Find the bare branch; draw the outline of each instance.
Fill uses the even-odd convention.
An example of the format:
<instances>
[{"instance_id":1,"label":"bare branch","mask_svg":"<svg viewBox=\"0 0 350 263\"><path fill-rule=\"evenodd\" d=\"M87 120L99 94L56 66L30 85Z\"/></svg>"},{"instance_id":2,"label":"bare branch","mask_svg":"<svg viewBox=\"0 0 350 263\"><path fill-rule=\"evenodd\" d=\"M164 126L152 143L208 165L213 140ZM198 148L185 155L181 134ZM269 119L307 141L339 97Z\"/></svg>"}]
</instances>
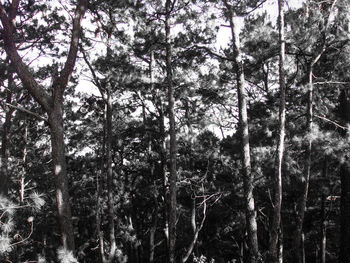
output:
<instances>
[{"instance_id":1,"label":"bare branch","mask_svg":"<svg viewBox=\"0 0 350 263\"><path fill-rule=\"evenodd\" d=\"M204 196L203 205L203 216L200 225L197 227L196 228L192 242L190 244L186 254L185 255L182 259L182 263L184 263L187 261L193 250L198 238L198 235L200 231L203 227L204 223L206 219L206 213L207 209L206 200Z\"/></svg>"},{"instance_id":2,"label":"bare branch","mask_svg":"<svg viewBox=\"0 0 350 263\"><path fill-rule=\"evenodd\" d=\"M93 82L99 90L103 100L105 101L103 102L107 102L107 99L105 93L106 92L104 88L102 86L100 80L97 76L96 73L87 57L86 53L82 46L83 45L80 45L80 49L83 55L83 58L89 69L91 73L93 78Z\"/></svg>"},{"instance_id":3,"label":"bare branch","mask_svg":"<svg viewBox=\"0 0 350 263\"><path fill-rule=\"evenodd\" d=\"M30 238L33 232L33 221L29 221L29 222L31 225L30 232L27 237L17 242L10 245L10 246L14 246L20 244L24 242Z\"/></svg>"},{"instance_id":4,"label":"bare branch","mask_svg":"<svg viewBox=\"0 0 350 263\"><path fill-rule=\"evenodd\" d=\"M332 84L349 84L350 82L344 82L330 81L327 81L323 82L316 82L312 84L317 85Z\"/></svg>"},{"instance_id":5,"label":"bare branch","mask_svg":"<svg viewBox=\"0 0 350 263\"><path fill-rule=\"evenodd\" d=\"M327 121L325 122L329 122L335 125L335 126L344 130L348 130L348 128L337 123L325 117L317 115L313 115L318 118Z\"/></svg>"}]
</instances>

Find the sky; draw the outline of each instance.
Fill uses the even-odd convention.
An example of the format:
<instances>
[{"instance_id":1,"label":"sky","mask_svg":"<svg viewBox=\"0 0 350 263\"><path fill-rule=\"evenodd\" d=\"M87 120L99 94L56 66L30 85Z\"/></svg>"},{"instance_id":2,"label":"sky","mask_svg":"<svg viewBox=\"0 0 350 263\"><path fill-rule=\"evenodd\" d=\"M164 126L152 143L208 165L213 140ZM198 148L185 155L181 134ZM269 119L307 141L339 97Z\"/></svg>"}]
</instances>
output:
<instances>
[{"instance_id":1,"label":"sky","mask_svg":"<svg viewBox=\"0 0 350 263\"><path fill-rule=\"evenodd\" d=\"M277 0L268 0L263 4L262 8L257 9L253 14L263 13L261 12L267 11L268 14L271 20L277 22L278 15L278 11ZM216 46L217 50L218 50L227 46L231 39L231 35L230 28L221 26L218 33L217 38ZM287 4L286 9L291 8L295 9L301 7L304 0L290 0L285 2L287 2ZM243 26L244 18L243 19L242 17L240 26Z\"/></svg>"}]
</instances>

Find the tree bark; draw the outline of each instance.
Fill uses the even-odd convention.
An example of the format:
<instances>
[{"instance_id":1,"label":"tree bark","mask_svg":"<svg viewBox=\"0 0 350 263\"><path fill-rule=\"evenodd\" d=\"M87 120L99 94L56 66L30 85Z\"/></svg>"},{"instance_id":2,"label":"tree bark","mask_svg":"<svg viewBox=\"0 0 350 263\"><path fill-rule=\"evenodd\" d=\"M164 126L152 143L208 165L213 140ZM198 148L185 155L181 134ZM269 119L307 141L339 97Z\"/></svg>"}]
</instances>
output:
<instances>
[{"instance_id":1,"label":"tree bark","mask_svg":"<svg viewBox=\"0 0 350 263\"><path fill-rule=\"evenodd\" d=\"M68 179L66 166L65 153L64 137L63 116L63 101L57 102L53 110L49 114L49 121L51 136L52 158L54 170L56 189L56 197L58 213L58 217L61 231L61 238L62 244L64 249L73 252L75 249L74 238L74 234L72 220L71 216L70 199L68 189Z\"/></svg>"},{"instance_id":2,"label":"tree bark","mask_svg":"<svg viewBox=\"0 0 350 263\"><path fill-rule=\"evenodd\" d=\"M170 141L170 152L169 156L170 162L169 190L170 199L169 206L169 263L175 263L175 255L176 233L176 221L177 213L176 209L177 203L176 197L177 191L176 182L177 182L176 159L176 142L175 119L174 104L175 104L173 83L172 62L172 47L170 35L171 31L170 27L170 23L172 4L172 0L167 0L166 3L165 28L166 44L166 68L167 78L168 100L168 106L170 129L169 127Z\"/></svg>"},{"instance_id":3,"label":"tree bark","mask_svg":"<svg viewBox=\"0 0 350 263\"><path fill-rule=\"evenodd\" d=\"M284 0L278 0L279 18L278 17L279 37L280 52L279 55L279 78L280 94L279 117L279 133L277 147L277 154L275 160L274 168L273 189L273 207L272 222L270 228L269 253L270 261L278 263L283 256L284 255L278 255L279 251L278 246L278 242L284 242L279 238L281 219L282 191L282 166L284 151L285 125L286 112L285 107L285 94L286 90L285 75L284 62L285 64L285 48L284 25Z\"/></svg>"},{"instance_id":4,"label":"tree bark","mask_svg":"<svg viewBox=\"0 0 350 263\"><path fill-rule=\"evenodd\" d=\"M232 43L234 55L234 59L237 69L236 76L237 84L239 119L239 133L241 144L241 149L242 171L244 184L245 200L246 226L248 235L249 253L249 259L250 263L258 262L259 258L260 258L258 246L257 227L255 205L253 193L253 176L251 172L250 150L247 107L247 99L245 87L246 85L244 74L244 70L240 46L239 29L237 23L237 18L233 11L231 6L227 2L226 0L223 0L228 12L228 17L230 25L232 38Z\"/></svg>"}]
</instances>

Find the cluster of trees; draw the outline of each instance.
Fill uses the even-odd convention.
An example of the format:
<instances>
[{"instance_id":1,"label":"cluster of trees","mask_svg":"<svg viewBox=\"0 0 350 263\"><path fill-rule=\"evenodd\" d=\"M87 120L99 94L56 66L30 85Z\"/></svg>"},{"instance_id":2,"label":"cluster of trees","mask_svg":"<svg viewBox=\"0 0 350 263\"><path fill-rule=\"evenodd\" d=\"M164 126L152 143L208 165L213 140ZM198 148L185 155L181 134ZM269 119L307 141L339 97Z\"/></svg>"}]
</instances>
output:
<instances>
[{"instance_id":1,"label":"cluster of trees","mask_svg":"<svg viewBox=\"0 0 350 263\"><path fill-rule=\"evenodd\" d=\"M303 0L296 6L284 0L131 1L96 0L58 1L9 0L0 2L0 74L1 140L0 185L0 262L7 262L217 262L348 262L350 257L350 181L349 144L350 114L349 3L345 0ZM229 34L229 43L218 43L218 34Z\"/></svg>"}]
</instances>

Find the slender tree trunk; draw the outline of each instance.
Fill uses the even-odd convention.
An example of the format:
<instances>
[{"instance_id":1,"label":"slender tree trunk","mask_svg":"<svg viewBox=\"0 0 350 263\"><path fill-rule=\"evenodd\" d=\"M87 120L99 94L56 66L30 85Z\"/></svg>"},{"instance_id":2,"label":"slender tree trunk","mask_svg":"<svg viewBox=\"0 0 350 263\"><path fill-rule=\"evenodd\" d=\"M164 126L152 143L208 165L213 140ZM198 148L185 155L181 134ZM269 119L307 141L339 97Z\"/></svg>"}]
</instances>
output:
<instances>
[{"instance_id":1,"label":"slender tree trunk","mask_svg":"<svg viewBox=\"0 0 350 263\"><path fill-rule=\"evenodd\" d=\"M308 86L307 115L306 113L307 119L307 125L306 130L307 138L305 162L305 166L304 170L302 184L303 182L301 197L299 201L298 206L296 222L296 227L294 244L296 260L297 263L302 263L302 248L301 246L303 230L303 225L306 206L308 196L310 175L311 165L312 163L311 158L312 144L313 140L311 135L313 124L313 71L311 66L308 72L309 81Z\"/></svg>"},{"instance_id":2,"label":"slender tree trunk","mask_svg":"<svg viewBox=\"0 0 350 263\"><path fill-rule=\"evenodd\" d=\"M160 164L160 169L161 175L163 179L163 186L162 191L163 189L164 206L163 211L164 229L164 235L165 239L164 246L165 244L166 257L168 257L169 253L169 219L168 215L169 205L169 196L168 181L166 161L166 147L165 136L164 113L163 104L160 98L159 103L159 114L160 142L160 159L161 157Z\"/></svg>"},{"instance_id":3,"label":"slender tree trunk","mask_svg":"<svg viewBox=\"0 0 350 263\"><path fill-rule=\"evenodd\" d=\"M239 111L239 127L241 147L242 172L243 176L245 197L246 225L248 235L249 249L249 262L252 263L258 262L260 257L258 248L257 227L255 205L253 194L253 176L251 172L250 150L247 107L247 99L245 87L246 86L244 74L244 70L242 56L240 48L239 27L238 29L237 18L233 11L231 6L224 0L224 3L227 9L229 15L228 19L231 27L232 43L235 63L237 67L237 71L236 75L237 81L238 105Z\"/></svg>"},{"instance_id":4,"label":"slender tree trunk","mask_svg":"<svg viewBox=\"0 0 350 263\"><path fill-rule=\"evenodd\" d=\"M22 168L20 180L20 202L22 205L24 201L25 185L26 166L27 149L28 135L28 128L27 121L25 118L24 123L24 129L23 140L24 142L22 160Z\"/></svg>"},{"instance_id":5,"label":"slender tree trunk","mask_svg":"<svg viewBox=\"0 0 350 263\"><path fill-rule=\"evenodd\" d=\"M282 221L281 224L279 236L279 242L278 247L279 245L278 261L279 263L283 263L284 248L283 235Z\"/></svg>"},{"instance_id":6,"label":"slender tree trunk","mask_svg":"<svg viewBox=\"0 0 350 263\"><path fill-rule=\"evenodd\" d=\"M304 263L305 263L305 235L303 231L301 241L301 262Z\"/></svg>"},{"instance_id":7,"label":"slender tree trunk","mask_svg":"<svg viewBox=\"0 0 350 263\"><path fill-rule=\"evenodd\" d=\"M349 262L350 256L350 226L349 222L350 214L350 154L345 152L344 160L341 164L340 170L341 188L341 217L340 221L341 225L340 251L340 263L345 263ZM346 89L342 91L341 97L340 104L341 113L344 125L349 124L350 122L350 88L346 88ZM346 135L349 131L344 132L344 138Z\"/></svg>"},{"instance_id":8,"label":"slender tree trunk","mask_svg":"<svg viewBox=\"0 0 350 263\"><path fill-rule=\"evenodd\" d=\"M176 164L176 143L175 120L175 115L174 108L175 104L173 83L172 56L172 52L170 34L170 26L171 8L172 2L171 0L167 0L165 7L166 11L165 20L166 56L167 87L168 89L168 100L169 122L170 126L169 130L170 138L170 152L169 156L170 162L169 189L170 202L169 203L169 263L175 263L175 257L176 229L176 183L177 179Z\"/></svg>"},{"instance_id":9,"label":"slender tree trunk","mask_svg":"<svg viewBox=\"0 0 350 263\"><path fill-rule=\"evenodd\" d=\"M158 214L159 210L157 197L158 197L156 193L157 191L154 191L153 198L155 206L154 213L153 211L152 218L152 224L150 230L149 244L150 248L149 255L149 262L152 263L154 262L155 246L155 236L157 228L158 220ZM148 128L145 110L144 108L144 123L148 145L148 157L150 168L151 177L153 181L153 186L155 190L156 190L156 179L154 171L155 171L154 162L152 159L152 142L151 138L152 138L151 134L148 132ZM154 89L154 53L151 49L150 56L149 69L149 73L151 88L152 92Z\"/></svg>"},{"instance_id":10,"label":"slender tree trunk","mask_svg":"<svg viewBox=\"0 0 350 263\"><path fill-rule=\"evenodd\" d=\"M321 213L321 221L322 219L321 226L321 232L320 230L321 236L320 240L321 256L321 263L326 263L326 233L327 229L326 214L326 198L325 194L322 194Z\"/></svg>"},{"instance_id":11,"label":"slender tree trunk","mask_svg":"<svg viewBox=\"0 0 350 263\"><path fill-rule=\"evenodd\" d=\"M2 142L1 146L0 169L0 195L7 196L8 194L8 168L9 148L10 130L12 122L12 117L14 110L15 109L5 106L7 109L6 108L5 120L3 125ZM7 91L6 102L10 104L12 103L12 94L11 87L13 84L13 80L12 75L11 73L8 79L8 84L9 90Z\"/></svg>"},{"instance_id":12,"label":"slender tree trunk","mask_svg":"<svg viewBox=\"0 0 350 263\"><path fill-rule=\"evenodd\" d=\"M200 225L197 226L195 220L195 216L193 219L193 212L192 215L192 227L194 232L193 234L193 238L184 256L181 261L183 263L187 262L187 261L192 253L193 250L196 244L199 234L199 233L203 226L206 218L206 212L207 206L205 201L203 201L203 217L201 221ZM194 207L193 209L195 210L195 201L193 203ZM195 213L195 211L194 210L194 215ZM194 218L194 223L193 221Z\"/></svg>"},{"instance_id":13,"label":"slender tree trunk","mask_svg":"<svg viewBox=\"0 0 350 263\"><path fill-rule=\"evenodd\" d=\"M100 261L101 263L105 263L106 261L105 255L104 252L104 234L102 230L101 231L102 213L103 209L102 208L103 206L101 201L102 195L102 190L103 186L102 181L105 164L104 166L105 159L106 145L106 132L105 125L103 125L102 144L102 148L100 156L100 172L97 173L96 178L96 232L98 240L99 246L99 255ZM104 111L103 120L107 119L106 118L106 103L104 106Z\"/></svg>"},{"instance_id":14,"label":"slender tree trunk","mask_svg":"<svg viewBox=\"0 0 350 263\"><path fill-rule=\"evenodd\" d=\"M152 263L154 262L155 246L155 235L157 227L157 225L158 219L157 221L158 215L158 210L157 199L155 198L154 202L156 202L156 205L154 213L152 216L152 225L150 231L150 236L149 240L150 248L149 258L149 262Z\"/></svg>"},{"instance_id":15,"label":"slender tree trunk","mask_svg":"<svg viewBox=\"0 0 350 263\"><path fill-rule=\"evenodd\" d=\"M170 137L170 152L169 156L170 162L169 190L170 199L169 208L169 263L175 263L176 225L177 214L176 209L177 204L176 197L177 191L176 184L177 180L176 161L176 142L175 119L174 104L175 104L173 84L172 61L172 49L170 35L171 32L170 25L172 2L171 0L166 0L165 32L166 40L166 67L167 77L168 99L168 103L169 119L170 127L169 131Z\"/></svg>"},{"instance_id":16,"label":"slender tree trunk","mask_svg":"<svg viewBox=\"0 0 350 263\"><path fill-rule=\"evenodd\" d=\"M101 205L101 200L100 195L101 189L99 180L98 176L99 176L97 173L96 186L96 230L99 243L99 255L100 261L101 263L105 263L106 262L104 254L104 240L103 233L101 230L101 208L100 210L102 203Z\"/></svg>"},{"instance_id":17,"label":"slender tree trunk","mask_svg":"<svg viewBox=\"0 0 350 263\"><path fill-rule=\"evenodd\" d=\"M61 238L64 249L73 252L75 249L74 238L74 234L71 215L70 200L68 189L68 181L66 165L65 154L64 136L63 119L63 100L55 102L54 108L49 114L49 122L51 134L52 156L54 171L56 187L56 195L58 212L58 216L61 232Z\"/></svg>"},{"instance_id":18,"label":"slender tree trunk","mask_svg":"<svg viewBox=\"0 0 350 263\"><path fill-rule=\"evenodd\" d=\"M115 257L116 245L115 235L114 212L114 199L113 188L114 190L113 181L112 158L112 103L110 91L111 90L107 89L106 104L107 109L106 112L106 143L107 165L107 181L108 203L108 216L109 234L110 248L108 262L113 262Z\"/></svg>"},{"instance_id":19,"label":"slender tree trunk","mask_svg":"<svg viewBox=\"0 0 350 263\"><path fill-rule=\"evenodd\" d=\"M350 169L349 160L347 157L347 161L342 164L340 169L341 187L341 223L340 258L340 263L348 263L350 258L350 226L349 222L350 214Z\"/></svg>"},{"instance_id":20,"label":"slender tree trunk","mask_svg":"<svg viewBox=\"0 0 350 263\"><path fill-rule=\"evenodd\" d=\"M334 0L331 6L325 26L324 32L321 32L322 45L320 45L319 49L315 53L313 57L308 66L308 81L307 100L306 123L306 132L305 159L305 163L302 181L302 193L298 203L297 213L296 220L296 228L294 242L294 247L296 259L296 263L302 263L303 259L303 251L301 245L303 230L303 225L307 201L308 196L311 167L312 162L311 158L313 138L312 139L313 117L313 95L314 91L313 84L313 69L315 65L319 60L326 49L326 44L325 40L328 33L330 23L331 19L337 0Z\"/></svg>"},{"instance_id":21,"label":"slender tree trunk","mask_svg":"<svg viewBox=\"0 0 350 263\"><path fill-rule=\"evenodd\" d=\"M278 17L279 27L279 43L280 47L279 62L279 75L280 95L279 118L279 133L277 147L277 154L275 160L274 168L273 189L273 209L272 222L270 228L269 255L271 262L279 262L283 255L279 257L278 242L284 242L279 238L281 219L282 191L282 166L284 151L285 125L286 112L285 107L285 92L286 88L285 77L284 63L285 59L285 49L284 26L284 0L278 0L279 18Z\"/></svg>"}]
</instances>

